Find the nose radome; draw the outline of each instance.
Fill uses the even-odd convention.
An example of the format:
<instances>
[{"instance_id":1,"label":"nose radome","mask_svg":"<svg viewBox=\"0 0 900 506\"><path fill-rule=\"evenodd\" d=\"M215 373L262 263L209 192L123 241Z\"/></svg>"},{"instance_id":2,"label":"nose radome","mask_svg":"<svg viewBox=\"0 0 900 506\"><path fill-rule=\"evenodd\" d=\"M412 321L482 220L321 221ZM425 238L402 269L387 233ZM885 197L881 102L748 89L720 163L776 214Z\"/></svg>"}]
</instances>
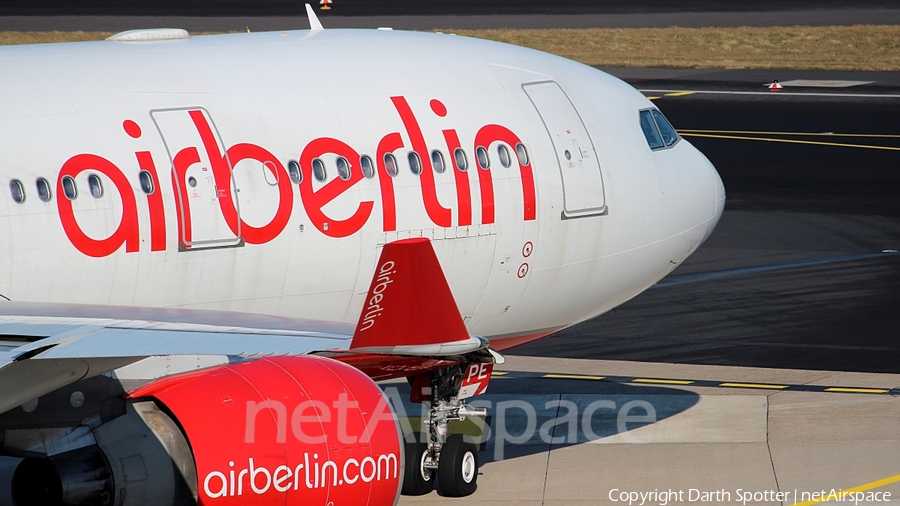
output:
<instances>
[{"instance_id":1,"label":"nose radome","mask_svg":"<svg viewBox=\"0 0 900 506\"><path fill-rule=\"evenodd\" d=\"M726 200L726 194L723 182L718 172L713 164L704 156L707 165L713 179L713 186L714 188L712 197L715 201L714 211L715 215L708 221L708 225L704 235L703 242L709 237L719 221L723 213Z\"/></svg>"},{"instance_id":2,"label":"nose radome","mask_svg":"<svg viewBox=\"0 0 900 506\"><path fill-rule=\"evenodd\" d=\"M712 173L714 180L716 191L715 190L716 196L717 206L724 206L724 202L726 198L726 194L724 185L722 180L717 170L713 164L707 160L707 162ZM718 213L721 214L721 211Z\"/></svg>"}]
</instances>

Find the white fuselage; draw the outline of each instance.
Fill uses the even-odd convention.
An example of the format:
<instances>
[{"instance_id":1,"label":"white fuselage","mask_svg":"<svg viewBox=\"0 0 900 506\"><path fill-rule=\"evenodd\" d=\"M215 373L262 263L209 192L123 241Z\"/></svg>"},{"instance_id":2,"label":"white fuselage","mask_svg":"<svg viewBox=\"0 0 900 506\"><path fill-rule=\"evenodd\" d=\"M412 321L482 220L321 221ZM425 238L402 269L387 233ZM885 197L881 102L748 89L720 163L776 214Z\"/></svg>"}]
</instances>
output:
<instances>
[{"instance_id":1,"label":"white fuselage","mask_svg":"<svg viewBox=\"0 0 900 506\"><path fill-rule=\"evenodd\" d=\"M633 88L597 70L561 58L513 46L447 35L367 30L328 30L210 36L155 42L102 42L2 48L0 61L0 294L12 300L214 309L350 322L358 319L381 245L403 237L430 237L470 333L515 344L603 313L637 295L676 267L706 239L720 217L726 196L716 171L701 153L683 139L666 149L651 151L641 130L637 112L654 106ZM469 165L464 173L453 162L457 141ZM431 163L432 151L439 150L446 170L439 173ZM412 173L409 152L418 153L423 173ZM374 177L364 175L362 155L376 164ZM479 168L479 148L485 149L491 167ZM19 180L26 196L20 204L12 197ZM398 173L390 177L386 153L394 156ZM39 191L39 177L49 182L49 199ZM289 169L298 161L302 182ZM520 142L529 159L515 155Z\"/></svg>"}]
</instances>

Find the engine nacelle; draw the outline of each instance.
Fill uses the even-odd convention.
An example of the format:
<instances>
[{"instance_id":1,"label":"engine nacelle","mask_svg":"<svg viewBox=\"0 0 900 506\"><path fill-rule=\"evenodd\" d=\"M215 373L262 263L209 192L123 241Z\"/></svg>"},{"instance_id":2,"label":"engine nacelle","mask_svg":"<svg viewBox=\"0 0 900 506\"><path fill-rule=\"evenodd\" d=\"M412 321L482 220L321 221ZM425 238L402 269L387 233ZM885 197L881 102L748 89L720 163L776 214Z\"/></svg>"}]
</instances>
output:
<instances>
[{"instance_id":1,"label":"engine nacelle","mask_svg":"<svg viewBox=\"0 0 900 506\"><path fill-rule=\"evenodd\" d=\"M399 497L404 469L402 438L394 412L380 388L360 370L330 359L309 356L263 358L165 378L131 392L127 414L93 430L97 444L92 462L106 464L95 474L112 478L95 483L92 502L83 489L68 491L65 486L89 470L78 464L73 472L72 457L50 458L41 465L20 465L13 479L14 504L108 504L114 506L153 504L254 505L347 504L394 505ZM29 494L21 487L44 480L55 483L53 497Z\"/></svg>"}]
</instances>

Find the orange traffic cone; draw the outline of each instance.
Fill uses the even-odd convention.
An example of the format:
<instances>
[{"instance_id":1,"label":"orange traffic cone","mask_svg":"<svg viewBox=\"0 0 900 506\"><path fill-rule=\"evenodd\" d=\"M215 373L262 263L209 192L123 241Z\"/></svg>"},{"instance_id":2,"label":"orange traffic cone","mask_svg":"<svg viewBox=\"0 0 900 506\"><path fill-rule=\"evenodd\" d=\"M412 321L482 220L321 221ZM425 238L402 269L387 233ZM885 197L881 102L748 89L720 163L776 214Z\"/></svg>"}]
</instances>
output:
<instances>
[{"instance_id":1,"label":"orange traffic cone","mask_svg":"<svg viewBox=\"0 0 900 506\"><path fill-rule=\"evenodd\" d=\"M779 84L778 80L774 80L769 86L768 84L768 89L773 92L778 92L783 90L783 85Z\"/></svg>"},{"instance_id":2,"label":"orange traffic cone","mask_svg":"<svg viewBox=\"0 0 900 506\"><path fill-rule=\"evenodd\" d=\"M332 2L332 0L320 0L320 10L329 10L331 9L330 5Z\"/></svg>"}]
</instances>

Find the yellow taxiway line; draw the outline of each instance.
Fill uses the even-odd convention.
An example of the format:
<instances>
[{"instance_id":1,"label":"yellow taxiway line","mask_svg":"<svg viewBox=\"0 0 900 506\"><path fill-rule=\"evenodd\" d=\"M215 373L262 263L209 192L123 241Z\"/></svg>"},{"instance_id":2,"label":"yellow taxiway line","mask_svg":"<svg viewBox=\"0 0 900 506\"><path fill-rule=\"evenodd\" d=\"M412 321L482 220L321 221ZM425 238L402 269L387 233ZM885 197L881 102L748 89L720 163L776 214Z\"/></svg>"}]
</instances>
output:
<instances>
[{"instance_id":1,"label":"yellow taxiway line","mask_svg":"<svg viewBox=\"0 0 900 506\"><path fill-rule=\"evenodd\" d=\"M899 474L847 489L843 489L840 493L847 493L864 492L885 486L900 481L900 474ZM802 502L792 503L791 506L809 506L837 499L822 498L824 499L814 500Z\"/></svg>"},{"instance_id":2,"label":"yellow taxiway line","mask_svg":"<svg viewBox=\"0 0 900 506\"><path fill-rule=\"evenodd\" d=\"M660 379L642 378L638 378L631 381L631 383L663 384L678 385L688 385L694 383L694 381L688 380L678 380Z\"/></svg>"},{"instance_id":3,"label":"yellow taxiway line","mask_svg":"<svg viewBox=\"0 0 900 506\"><path fill-rule=\"evenodd\" d=\"M836 387L825 388L825 392L832 392L855 393L886 393L890 390L885 389L867 388L858 388Z\"/></svg>"},{"instance_id":4,"label":"yellow taxiway line","mask_svg":"<svg viewBox=\"0 0 900 506\"><path fill-rule=\"evenodd\" d=\"M789 387L786 385L761 384L751 383L722 383L718 386L722 387L735 388L747 388L764 389L781 390Z\"/></svg>"},{"instance_id":5,"label":"yellow taxiway line","mask_svg":"<svg viewBox=\"0 0 900 506\"><path fill-rule=\"evenodd\" d=\"M793 139L785 139L728 135L702 134L697 133L679 132L682 136L691 137L712 138L738 140L747 140L771 142L800 144L858 148L895 151L900 151L900 147L879 146L871 145L854 144L799 140Z\"/></svg>"},{"instance_id":6,"label":"yellow taxiway line","mask_svg":"<svg viewBox=\"0 0 900 506\"><path fill-rule=\"evenodd\" d=\"M900 134L863 134L845 133L823 132L797 132L775 131L756 131L734 130L714 130L692 129L685 129L678 132L691 133L714 134L731 134L754 135L772 135L795 136L814 136L837 137L857 137L880 138L896 138L900 139Z\"/></svg>"},{"instance_id":7,"label":"yellow taxiway line","mask_svg":"<svg viewBox=\"0 0 900 506\"><path fill-rule=\"evenodd\" d=\"M560 374L546 374L542 377L546 378L559 379L568 379L591 380L601 380L605 378L604 376L578 375Z\"/></svg>"}]
</instances>

